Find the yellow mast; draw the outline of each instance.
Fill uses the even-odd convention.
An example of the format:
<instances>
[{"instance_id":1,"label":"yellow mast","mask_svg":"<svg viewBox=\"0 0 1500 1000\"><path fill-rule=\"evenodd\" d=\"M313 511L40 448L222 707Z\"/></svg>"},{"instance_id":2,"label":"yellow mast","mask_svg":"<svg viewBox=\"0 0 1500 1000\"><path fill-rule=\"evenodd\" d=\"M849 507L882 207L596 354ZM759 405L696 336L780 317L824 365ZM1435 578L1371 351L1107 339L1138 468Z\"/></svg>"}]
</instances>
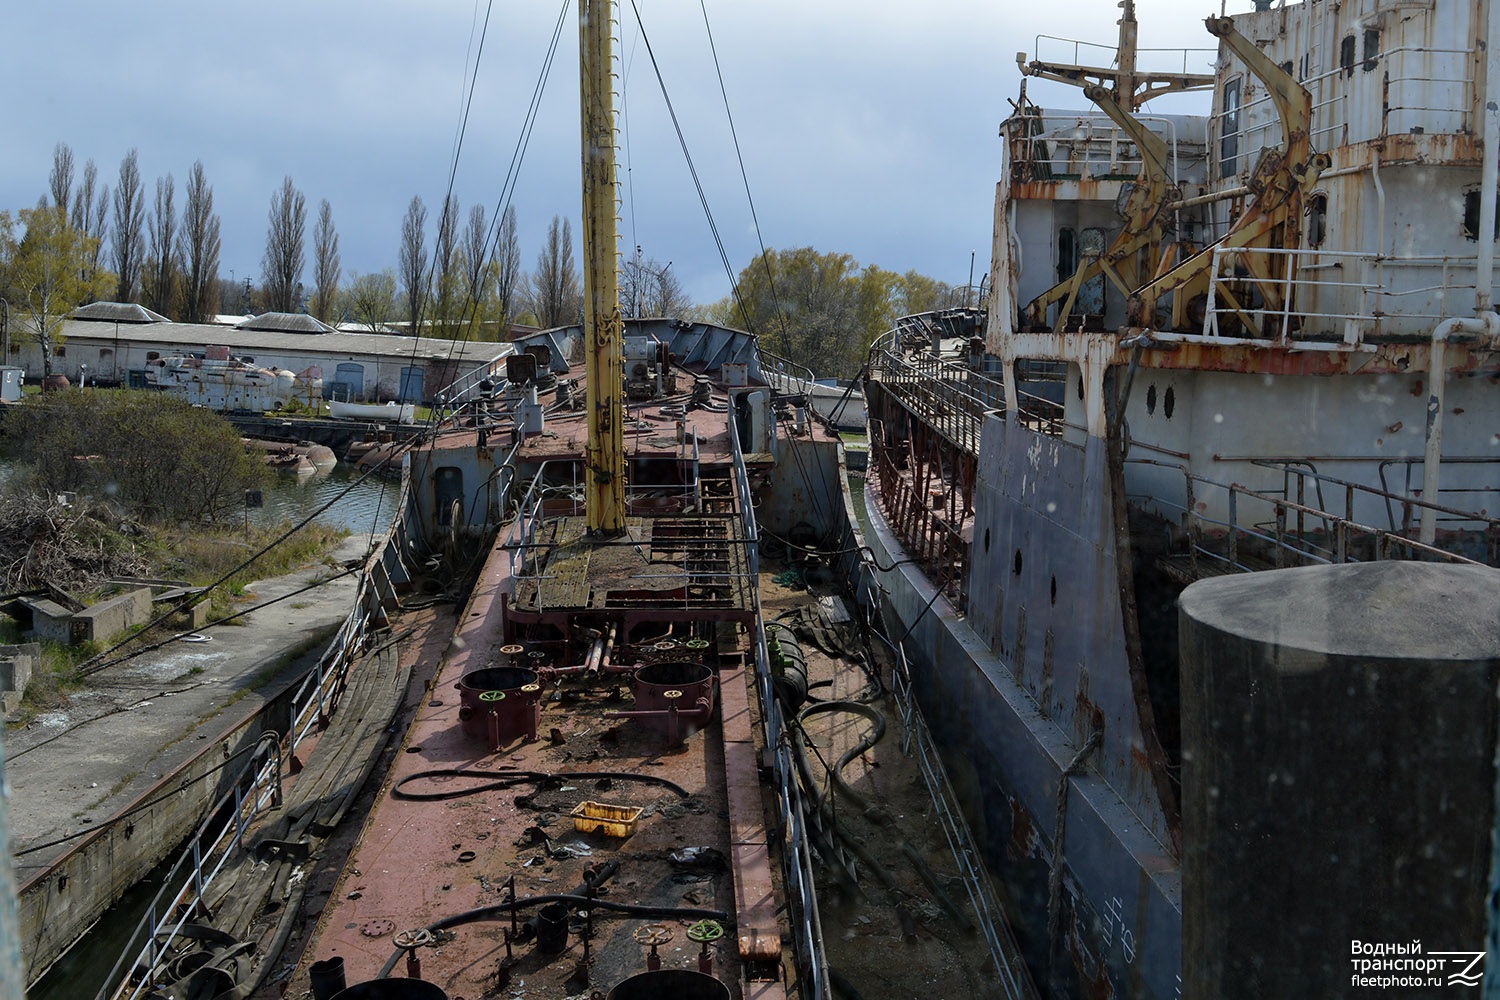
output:
<instances>
[{"instance_id":1,"label":"yellow mast","mask_svg":"<svg viewBox=\"0 0 1500 1000\"><path fill-rule=\"evenodd\" d=\"M625 462L622 418L623 364L623 321L618 299L616 170L612 58L613 0L580 0L580 66L583 125L582 139L584 294L585 299L586 401L590 418L586 458L586 501L589 533L599 537L617 536L625 531Z\"/></svg>"}]
</instances>

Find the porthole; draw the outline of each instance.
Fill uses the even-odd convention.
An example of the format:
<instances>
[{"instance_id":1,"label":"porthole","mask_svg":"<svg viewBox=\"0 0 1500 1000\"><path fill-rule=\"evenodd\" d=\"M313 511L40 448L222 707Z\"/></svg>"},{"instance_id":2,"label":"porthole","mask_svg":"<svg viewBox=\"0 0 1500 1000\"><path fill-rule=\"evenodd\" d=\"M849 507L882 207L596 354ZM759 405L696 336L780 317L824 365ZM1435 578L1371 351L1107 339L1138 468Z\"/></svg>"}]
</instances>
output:
<instances>
[{"instance_id":1,"label":"porthole","mask_svg":"<svg viewBox=\"0 0 1500 1000\"><path fill-rule=\"evenodd\" d=\"M1022 573L1023 558L1021 550L1017 549L1014 556L1013 565L1013 574L1018 576Z\"/></svg>"},{"instance_id":2,"label":"porthole","mask_svg":"<svg viewBox=\"0 0 1500 1000\"><path fill-rule=\"evenodd\" d=\"M1050 582L1050 603L1055 606L1057 599L1057 578L1052 575Z\"/></svg>"},{"instance_id":3,"label":"porthole","mask_svg":"<svg viewBox=\"0 0 1500 1000\"><path fill-rule=\"evenodd\" d=\"M1175 407L1175 392L1173 387L1169 386L1166 390L1163 400L1163 410L1164 416L1168 419L1172 418Z\"/></svg>"},{"instance_id":4,"label":"porthole","mask_svg":"<svg viewBox=\"0 0 1500 1000\"><path fill-rule=\"evenodd\" d=\"M1146 396L1146 406L1148 414L1154 414L1157 402L1157 390L1156 386L1153 382L1148 388Z\"/></svg>"},{"instance_id":5,"label":"porthole","mask_svg":"<svg viewBox=\"0 0 1500 1000\"><path fill-rule=\"evenodd\" d=\"M991 534L990 529L986 528L983 539L983 548L986 553L990 550L991 538Z\"/></svg>"}]
</instances>

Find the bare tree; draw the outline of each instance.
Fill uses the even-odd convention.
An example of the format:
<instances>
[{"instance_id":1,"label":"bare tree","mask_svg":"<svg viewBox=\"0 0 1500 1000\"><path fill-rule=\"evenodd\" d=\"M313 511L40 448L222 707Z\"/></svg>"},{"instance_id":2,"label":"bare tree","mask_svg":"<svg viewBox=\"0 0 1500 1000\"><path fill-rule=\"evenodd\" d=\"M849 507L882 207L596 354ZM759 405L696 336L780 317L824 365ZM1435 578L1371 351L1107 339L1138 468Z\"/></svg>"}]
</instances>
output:
<instances>
[{"instance_id":1,"label":"bare tree","mask_svg":"<svg viewBox=\"0 0 1500 1000\"><path fill-rule=\"evenodd\" d=\"M60 209L65 220L70 207L71 193L74 177L74 157L71 149L66 143L58 142L54 149L54 161L49 176L49 189L53 205Z\"/></svg>"},{"instance_id":2,"label":"bare tree","mask_svg":"<svg viewBox=\"0 0 1500 1000\"><path fill-rule=\"evenodd\" d=\"M188 322L209 322L217 311L218 295L218 272L221 246L219 217L213 212L213 190L207 183L202 161L196 161L192 167L186 186L180 242L183 275L184 317Z\"/></svg>"},{"instance_id":3,"label":"bare tree","mask_svg":"<svg viewBox=\"0 0 1500 1000\"><path fill-rule=\"evenodd\" d=\"M426 280L427 258L425 243L425 228L427 212L420 196L414 196L403 219L399 255L399 267L402 289L405 296L412 334L417 335L426 293Z\"/></svg>"},{"instance_id":4,"label":"bare tree","mask_svg":"<svg viewBox=\"0 0 1500 1000\"><path fill-rule=\"evenodd\" d=\"M462 314L471 320L476 329L482 324L488 296L491 273L487 253L488 235L483 204L477 204L471 207L461 242L464 284Z\"/></svg>"},{"instance_id":5,"label":"bare tree","mask_svg":"<svg viewBox=\"0 0 1500 1000\"><path fill-rule=\"evenodd\" d=\"M574 256L570 220L554 216L549 226L546 245L539 255L531 281L531 308L541 326L548 328L577 322L581 316L582 296Z\"/></svg>"},{"instance_id":6,"label":"bare tree","mask_svg":"<svg viewBox=\"0 0 1500 1000\"><path fill-rule=\"evenodd\" d=\"M654 259L642 259L639 246L636 254L625 262L621 269L620 293L625 314L630 316L677 317L684 315L691 307L692 303L675 274L671 273L671 261L664 265Z\"/></svg>"},{"instance_id":7,"label":"bare tree","mask_svg":"<svg viewBox=\"0 0 1500 1000\"><path fill-rule=\"evenodd\" d=\"M358 323L368 328L370 333L378 333L394 313L396 301L396 282L394 273L388 269L382 272L359 275L352 273L348 289L344 297L346 312Z\"/></svg>"},{"instance_id":8,"label":"bare tree","mask_svg":"<svg viewBox=\"0 0 1500 1000\"><path fill-rule=\"evenodd\" d=\"M133 302L137 298L143 254L144 209L144 196L138 166L137 150L131 149L122 160L118 183L113 197L114 225L112 248L112 260L117 277L116 300L123 302Z\"/></svg>"},{"instance_id":9,"label":"bare tree","mask_svg":"<svg viewBox=\"0 0 1500 1000\"><path fill-rule=\"evenodd\" d=\"M176 296L178 283L178 262L176 248L177 223L174 205L175 184L172 175L168 174L165 178L157 178L154 206L147 223L147 252L144 262L142 280L145 303L150 309L170 317L175 311Z\"/></svg>"},{"instance_id":10,"label":"bare tree","mask_svg":"<svg viewBox=\"0 0 1500 1000\"><path fill-rule=\"evenodd\" d=\"M338 288L341 276L341 259L339 251L339 239L334 225L330 203L326 198L320 202L318 218L314 233L315 278L316 290L312 307L313 314L320 320L328 322L337 302Z\"/></svg>"},{"instance_id":11,"label":"bare tree","mask_svg":"<svg viewBox=\"0 0 1500 1000\"><path fill-rule=\"evenodd\" d=\"M262 262L263 286L268 311L291 312L297 308L301 278L305 265L305 239L306 207L305 196L295 188L292 179L288 174L278 190L273 193L268 214L268 229L266 247Z\"/></svg>"},{"instance_id":12,"label":"bare tree","mask_svg":"<svg viewBox=\"0 0 1500 1000\"><path fill-rule=\"evenodd\" d=\"M90 158L85 165L81 183L73 197L73 206L70 218L72 225L91 240L91 252L85 257L81 277L87 287L93 287L104 239L108 229L107 215L109 203L109 189L107 184L96 192L98 168Z\"/></svg>"},{"instance_id":13,"label":"bare tree","mask_svg":"<svg viewBox=\"0 0 1500 1000\"><path fill-rule=\"evenodd\" d=\"M517 232L516 213L513 205L508 205L501 219L493 257L496 264L496 295L499 308L499 321L503 329L516 314L523 278L520 248Z\"/></svg>"},{"instance_id":14,"label":"bare tree","mask_svg":"<svg viewBox=\"0 0 1500 1000\"><path fill-rule=\"evenodd\" d=\"M445 199L439 220L434 250L435 285L436 293L432 320L446 328L451 326L457 318L460 304L459 271L457 256L457 218L459 210L459 203L455 195L449 194Z\"/></svg>"}]
</instances>

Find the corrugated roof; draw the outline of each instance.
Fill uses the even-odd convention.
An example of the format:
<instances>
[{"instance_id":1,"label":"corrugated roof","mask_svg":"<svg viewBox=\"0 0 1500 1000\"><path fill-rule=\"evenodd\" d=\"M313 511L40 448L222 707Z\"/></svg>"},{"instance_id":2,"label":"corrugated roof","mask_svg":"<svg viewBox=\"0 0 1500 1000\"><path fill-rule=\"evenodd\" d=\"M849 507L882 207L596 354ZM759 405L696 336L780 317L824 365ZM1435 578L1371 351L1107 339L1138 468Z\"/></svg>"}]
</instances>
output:
<instances>
[{"instance_id":1,"label":"corrugated roof","mask_svg":"<svg viewBox=\"0 0 1500 1000\"><path fill-rule=\"evenodd\" d=\"M183 351L201 350L212 345L225 345L235 354L286 353L318 358L369 356L395 357L408 356L420 361L449 357L459 361L486 361L514 350L512 345L487 342L468 342L378 334L329 333L312 338L301 332L257 331L206 324L167 323L148 327L121 325L118 340ZM102 343L116 339L113 330L102 337L98 326L92 323L74 325L71 319L64 329L66 338L81 338Z\"/></svg>"},{"instance_id":2,"label":"corrugated roof","mask_svg":"<svg viewBox=\"0 0 1500 1000\"><path fill-rule=\"evenodd\" d=\"M298 313L269 312L248 319L236 325L236 329L275 332L321 334L332 332L333 328L321 322L311 315Z\"/></svg>"},{"instance_id":3,"label":"corrugated roof","mask_svg":"<svg viewBox=\"0 0 1500 1000\"><path fill-rule=\"evenodd\" d=\"M105 302L95 302L76 309L69 315L68 319L82 321L130 323L136 324L171 323L170 319L135 303Z\"/></svg>"}]
</instances>

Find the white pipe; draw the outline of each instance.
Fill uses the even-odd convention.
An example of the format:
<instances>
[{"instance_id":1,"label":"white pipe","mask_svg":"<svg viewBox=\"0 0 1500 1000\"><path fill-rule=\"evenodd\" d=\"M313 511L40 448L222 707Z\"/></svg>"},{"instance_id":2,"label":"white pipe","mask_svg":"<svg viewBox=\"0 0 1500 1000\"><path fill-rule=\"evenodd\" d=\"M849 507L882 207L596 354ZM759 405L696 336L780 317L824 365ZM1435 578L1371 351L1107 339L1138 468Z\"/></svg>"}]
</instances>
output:
<instances>
[{"instance_id":1,"label":"white pipe","mask_svg":"<svg viewBox=\"0 0 1500 1000\"><path fill-rule=\"evenodd\" d=\"M1446 345L1453 333L1463 333L1490 338L1500 337L1500 315L1491 310L1476 318L1455 317L1442 321L1433 329L1429 374L1429 396L1426 419L1426 445L1423 467L1422 501L1427 505L1438 504L1446 372L1444 357ZM1430 506L1423 506L1418 539L1424 545L1433 545L1436 537L1436 510Z\"/></svg>"},{"instance_id":2,"label":"white pipe","mask_svg":"<svg viewBox=\"0 0 1500 1000\"><path fill-rule=\"evenodd\" d=\"M1487 37L1485 93L1483 109L1485 113L1483 132L1484 139L1480 195L1480 211L1475 312L1483 316L1492 312L1493 271L1497 184L1500 179L1500 15L1500 3L1492 0L1487 6Z\"/></svg>"}]
</instances>

